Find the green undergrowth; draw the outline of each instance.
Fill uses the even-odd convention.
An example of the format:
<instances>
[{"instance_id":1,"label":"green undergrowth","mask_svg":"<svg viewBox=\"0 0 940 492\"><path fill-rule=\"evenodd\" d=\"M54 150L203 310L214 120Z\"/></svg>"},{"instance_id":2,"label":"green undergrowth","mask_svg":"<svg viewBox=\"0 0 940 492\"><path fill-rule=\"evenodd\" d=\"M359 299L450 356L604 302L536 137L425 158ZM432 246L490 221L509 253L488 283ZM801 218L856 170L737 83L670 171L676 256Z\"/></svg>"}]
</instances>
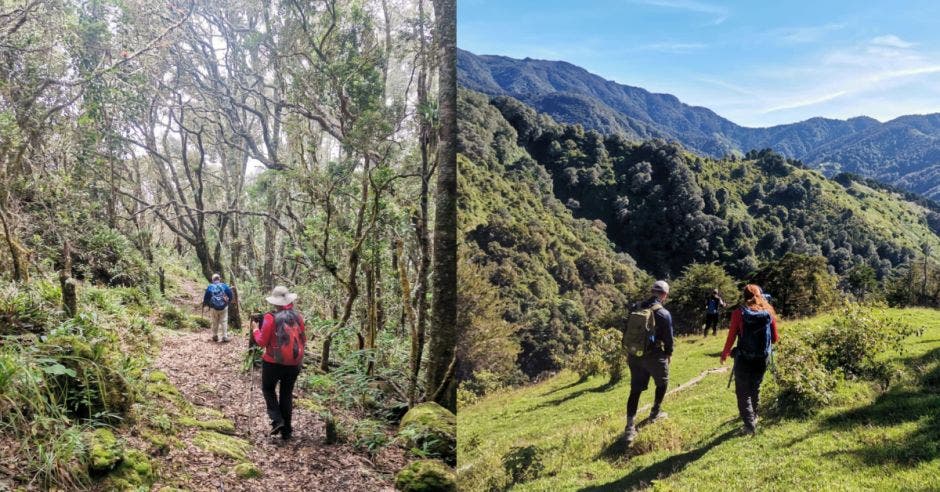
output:
<instances>
[{"instance_id":1,"label":"green undergrowth","mask_svg":"<svg viewBox=\"0 0 940 492\"><path fill-rule=\"evenodd\" d=\"M877 359L892 361L890 367L900 369L885 390L881 382L845 374L833 388L830 401L810 417L790 417L763 412L757 437L741 437L733 387L728 389L728 372L707 375L696 385L668 397L664 403L669 419L643 428L630 450L621 445L629 377L611 387L603 375L582 380L573 372L564 372L539 384L496 393L458 411L458 474L461 490L587 490L624 490L652 487L658 490L843 490L928 490L940 480L940 341L940 312L923 309L886 310L886 314L924 331L904 339L902 356L892 348L883 349ZM726 333L718 338L684 337L678 340L671 368L671 389L716 366ZM834 325L835 315L829 315L780 324L783 340L824 333ZM761 392L765 409L778 390L770 373ZM641 408L651 402L652 390L643 393Z\"/></svg>"}]
</instances>

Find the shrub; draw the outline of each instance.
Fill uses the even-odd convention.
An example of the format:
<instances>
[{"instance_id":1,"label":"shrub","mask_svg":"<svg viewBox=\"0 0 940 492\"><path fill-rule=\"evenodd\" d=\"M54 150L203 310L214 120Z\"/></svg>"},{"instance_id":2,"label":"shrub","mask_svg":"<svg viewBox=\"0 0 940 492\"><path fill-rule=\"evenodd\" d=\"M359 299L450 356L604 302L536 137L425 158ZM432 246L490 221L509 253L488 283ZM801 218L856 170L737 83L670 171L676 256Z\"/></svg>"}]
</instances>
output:
<instances>
[{"instance_id":1,"label":"shrub","mask_svg":"<svg viewBox=\"0 0 940 492\"><path fill-rule=\"evenodd\" d=\"M814 350L804 339L797 337L784 337L776 347L775 364L775 376L771 385L771 399L775 413L797 416L811 415L832 401L834 391L836 387L837 378L823 366Z\"/></svg>"},{"instance_id":2,"label":"shrub","mask_svg":"<svg viewBox=\"0 0 940 492\"><path fill-rule=\"evenodd\" d=\"M699 332L704 322L704 305L714 289L718 289L723 299L729 307L735 305L738 301L740 293L736 282L720 265L695 263L688 266L684 269L682 275L673 283L668 304L668 308L673 316L676 331L680 333Z\"/></svg>"},{"instance_id":3,"label":"shrub","mask_svg":"<svg viewBox=\"0 0 940 492\"><path fill-rule=\"evenodd\" d=\"M410 463L395 476L395 485L397 489L406 492L451 492L457 490L455 475L453 471L442 462L434 460L421 460Z\"/></svg>"},{"instance_id":4,"label":"shrub","mask_svg":"<svg viewBox=\"0 0 940 492\"><path fill-rule=\"evenodd\" d=\"M826 257L812 256L789 253L781 259L771 262L760 269L752 278L752 282L760 285L765 292L771 294L776 311L783 316L811 316L833 304L837 296L835 277L829 273Z\"/></svg>"},{"instance_id":5,"label":"shrub","mask_svg":"<svg viewBox=\"0 0 940 492\"><path fill-rule=\"evenodd\" d=\"M772 387L774 408L782 413L793 415L811 415L832 401L837 386L844 377L858 378L876 381L885 389L899 371L889 358L882 357L887 352L893 352L899 355L903 352L902 340L920 331L896 319L887 317L876 309L851 304L845 306L830 324L816 331L797 336L783 338L777 347L775 383Z\"/></svg>"},{"instance_id":6,"label":"shrub","mask_svg":"<svg viewBox=\"0 0 940 492\"><path fill-rule=\"evenodd\" d=\"M852 304L843 307L840 315L828 326L813 337L812 346L826 368L831 371L842 371L846 376L877 380L885 387L889 384L894 372L891 360L881 356L889 351L899 356L904 353L903 340L919 331L897 319L888 317L874 309L868 309Z\"/></svg>"},{"instance_id":7,"label":"shrub","mask_svg":"<svg viewBox=\"0 0 940 492\"><path fill-rule=\"evenodd\" d=\"M78 278L114 286L138 286L146 284L150 279L148 266L142 255L126 237L117 231L98 224L85 234L81 235L72 253L73 273Z\"/></svg>"},{"instance_id":8,"label":"shrub","mask_svg":"<svg viewBox=\"0 0 940 492\"><path fill-rule=\"evenodd\" d=\"M514 446L503 456L502 461L503 466L513 483L522 483L537 478L544 468L541 451L538 447L531 445L525 446Z\"/></svg>"},{"instance_id":9,"label":"shrub","mask_svg":"<svg viewBox=\"0 0 940 492\"><path fill-rule=\"evenodd\" d=\"M9 283L0 287L0 335L5 335L29 333L42 333L51 327L55 320L55 314L58 310L57 302L58 292L54 287L50 287L51 283L39 281L26 285Z\"/></svg>"}]
</instances>

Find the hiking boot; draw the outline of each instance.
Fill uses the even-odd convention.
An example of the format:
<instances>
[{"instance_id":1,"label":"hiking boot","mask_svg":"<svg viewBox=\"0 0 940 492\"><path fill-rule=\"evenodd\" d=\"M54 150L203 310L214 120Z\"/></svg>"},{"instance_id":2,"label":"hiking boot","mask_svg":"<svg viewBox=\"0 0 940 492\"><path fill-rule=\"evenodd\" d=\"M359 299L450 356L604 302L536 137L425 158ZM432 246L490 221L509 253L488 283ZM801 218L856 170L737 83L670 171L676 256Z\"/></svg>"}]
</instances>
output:
<instances>
[{"instance_id":1,"label":"hiking boot","mask_svg":"<svg viewBox=\"0 0 940 492\"><path fill-rule=\"evenodd\" d=\"M756 433L756 429L757 428L746 425L739 430L741 436L750 437L754 436Z\"/></svg>"},{"instance_id":2,"label":"hiking boot","mask_svg":"<svg viewBox=\"0 0 940 492\"><path fill-rule=\"evenodd\" d=\"M635 440L638 434L637 430L636 430L635 426L627 426L625 430L624 437L624 441L627 446L631 445Z\"/></svg>"},{"instance_id":3,"label":"hiking boot","mask_svg":"<svg viewBox=\"0 0 940 492\"><path fill-rule=\"evenodd\" d=\"M218 342L218 337L217 335L213 335L212 340L214 342Z\"/></svg>"},{"instance_id":4,"label":"hiking boot","mask_svg":"<svg viewBox=\"0 0 940 492\"><path fill-rule=\"evenodd\" d=\"M281 436L283 440L290 440L292 437L292 429L289 428L285 426L282 430L281 432Z\"/></svg>"},{"instance_id":5,"label":"hiking boot","mask_svg":"<svg viewBox=\"0 0 940 492\"><path fill-rule=\"evenodd\" d=\"M668 413L660 410L655 410L650 413L650 415L648 419L650 423L654 423L668 418Z\"/></svg>"},{"instance_id":6,"label":"hiking boot","mask_svg":"<svg viewBox=\"0 0 940 492\"><path fill-rule=\"evenodd\" d=\"M284 423L282 422L275 422L277 423L272 423L272 429L270 433L271 437L276 435L281 434L284 428Z\"/></svg>"},{"instance_id":7,"label":"hiking boot","mask_svg":"<svg viewBox=\"0 0 940 492\"><path fill-rule=\"evenodd\" d=\"M226 336L223 336L221 340L224 343L226 343L230 341L230 337Z\"/></svg>"}]
</instances>

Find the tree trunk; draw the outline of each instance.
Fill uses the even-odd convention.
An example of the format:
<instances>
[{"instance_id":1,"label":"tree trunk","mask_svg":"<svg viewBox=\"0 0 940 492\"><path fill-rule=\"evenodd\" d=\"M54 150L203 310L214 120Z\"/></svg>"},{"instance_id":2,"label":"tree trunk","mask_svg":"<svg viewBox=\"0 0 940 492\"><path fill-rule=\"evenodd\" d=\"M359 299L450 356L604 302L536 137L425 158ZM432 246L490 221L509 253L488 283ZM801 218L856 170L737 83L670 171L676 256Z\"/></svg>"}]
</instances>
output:
<instances>
[{"instance_id":1,"label":"tree trunk","mask_svg":"<svg viewBox=\"0 0 940 492\"><path fill-rule=\"evenodd\" d=\"M456 344L457 262L457 252L456 231L457 227L456 108L456 17L455 0L434 0L435 18L439 40L439 131L437 164L438 168L434 236L432 292L432 318L429 350L427 386L429 391L434 391L434 401L456 412L456 384L451 376Z\"/></svg>"},{"instance_id":2,"label":"tree trunk","mask_svg":"<svg viewBox=\"0 0 940 492\"><path fill-rule=\"evenodd\" d=\"M74 279L72 279L72 267L70 243L66 240L63 247L62 259L63 263L63 267L60 271L59 276L63 306L63 310L68 317L74 317L77 313L77 306L76 285Z\"/></svg>"}]
</instances>

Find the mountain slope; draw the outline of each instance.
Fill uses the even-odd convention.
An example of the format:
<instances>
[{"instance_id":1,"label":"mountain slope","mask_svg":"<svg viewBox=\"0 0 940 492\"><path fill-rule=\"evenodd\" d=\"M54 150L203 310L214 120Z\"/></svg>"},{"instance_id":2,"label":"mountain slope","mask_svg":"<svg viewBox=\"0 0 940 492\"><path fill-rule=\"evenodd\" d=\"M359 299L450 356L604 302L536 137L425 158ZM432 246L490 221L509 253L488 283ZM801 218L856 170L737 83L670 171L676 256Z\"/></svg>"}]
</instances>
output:
<instances>
[{"instance_id":1,"label":"mountain slope","mask_svg":"<svg viewBox=\"0 0 940 492\"><path fill-rule=\"evenodd\" d=\"M577 124L606 133L622 133L632 139L664 138L677 141L690 150L714 157L755 149L771 148L790 158L800 159L829 173L851 172L875 178L933 198L940 195L940 115L906 116L884 123L864 116L845 120L819 118L765 128L742 127L705 108L686 105L672 95L655 93L607 80L566 62L477 55L461 50L458 54L458 79L464 87L491 95L508 95L520 100L564 123Z\"/></svg>"},{"instance_id":2,"label":"mountain slope","mask_svg":"<svg viewBox=\"0 0 940 492\"><path fill-rule=\"evenodd\" d=\"M602 223L575 218L553 194L551 176L516 144L517 133L482 94L461 91L458 102L460 132L458 140L459 192L459 234L463 256L484 272L490 289L497 290L504 304L502 318L515 326L515 337L521 348L516 364L525 376L532 377L546 371L557 371L584 340L587 331L616 306L620 306L648 278L627 254L618 254L604 233ZM499 378L513 378L513 374L501 374Z\"/></svg>"},{"instance_id":3,"label":"mountain slope","mask_svg":"<svg viewBox=\"0 0 940 492\"><path fill-rule=\"evenodd\" d=\"M659 141L631 142L618 135L606 135L559 123L510 97L498 96L489 102L515 131L518 145L551 176L553 193L577 217L604 222L606 235L644 269L655 275L674 278L691 262L716 262L741 279L755 270L760 262L777 258L789 252L824 256L839 275L857 266L870 266L881 277L912 258L924 243L940 249L940 205L924 200L916 203L903 194L843 175L834 181L770 151L751 152L743 159L716 160L694 156L677 145Z\"/></svg>"}]
</instances>

